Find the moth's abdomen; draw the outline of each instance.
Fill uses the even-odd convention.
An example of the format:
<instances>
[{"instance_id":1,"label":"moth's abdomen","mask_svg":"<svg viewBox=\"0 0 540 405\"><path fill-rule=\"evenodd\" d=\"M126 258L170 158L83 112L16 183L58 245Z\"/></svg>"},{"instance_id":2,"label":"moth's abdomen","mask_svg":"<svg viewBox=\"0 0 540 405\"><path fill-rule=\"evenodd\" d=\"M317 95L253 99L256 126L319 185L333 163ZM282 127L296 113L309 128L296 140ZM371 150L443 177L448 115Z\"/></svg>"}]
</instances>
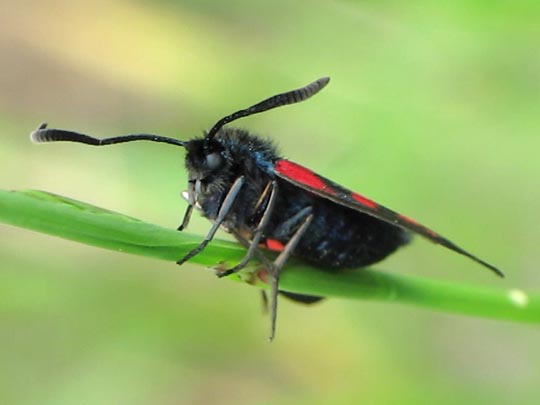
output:
<instances>
[{"instance_id":1,"label":"moth's abdomen","mask_svg":"<svg viewBox=\"0 0 540 405\"><path fill-rule=\"evenodd\" d=\"M364 214L340 207L336 209L335 204L332 208L320 209L315 209L313 221L305 236L296 248L295 255L300 257L318 267L325 268L353 268L367 266L382 260L395 251L410 240L409 234L404 230Z\"/></svg>"},{"instance_id":2,"label":"moth's abdomen","mask_svg":"<svg viewBox=\"0 0 540 405\"><path fill-rule=\"evenodd\" d=\"M313 219L311 224L292 254L317 267L324 268L353 268L367 266L382 260L402 246L410 240L410 234L400 228L370 216L342 206L294 187L284 182L280 182L280 197L272 218L273 229L269 229L267 235L285 244L295 230L293 228L284 239L278 224L283 223L307 206L312 206Z\"/></svg>"}]
</instances>

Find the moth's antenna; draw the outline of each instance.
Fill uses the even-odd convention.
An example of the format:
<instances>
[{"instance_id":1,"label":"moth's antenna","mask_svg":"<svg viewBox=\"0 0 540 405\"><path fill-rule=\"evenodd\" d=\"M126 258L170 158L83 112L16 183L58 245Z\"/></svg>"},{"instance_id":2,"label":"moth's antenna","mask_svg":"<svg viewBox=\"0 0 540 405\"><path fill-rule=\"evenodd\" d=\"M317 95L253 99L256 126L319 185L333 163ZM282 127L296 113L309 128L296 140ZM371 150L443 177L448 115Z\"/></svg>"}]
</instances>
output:
<instances>
[{"instance_id":1,"label":"moth's antenna","mask_svg":"<svg viewBox=\"0 0 540 405\"><path fill-rule=\"evenodd\" d=\"M221 119L215 124L207 134L205 138L208 139L212 139L221 128L225 125L240 118L263 112L278 107L303 101L313 96L326 86L331 79L328 77L323 77L301 88L273 96L258 103L246 109L240 110Z\"/></svg>"},{"instance_id":2,"label":"moth's antenna","mask_svg":"<svg viewBox=\"0 0 540 405\"><path fill-rule=\"evenodd\" d=\"M64 141L76 142L90 145L99 146L142 140L157 142L161 142L175 145L185 147L187 142L171 138L150 134L131 134L108 138L100 139L92 137L88 135L66 130L54 129L47 129L47 123L42 123L37 129L30 134L31 140L37 143Z\"/></svg>"}]
</instances>

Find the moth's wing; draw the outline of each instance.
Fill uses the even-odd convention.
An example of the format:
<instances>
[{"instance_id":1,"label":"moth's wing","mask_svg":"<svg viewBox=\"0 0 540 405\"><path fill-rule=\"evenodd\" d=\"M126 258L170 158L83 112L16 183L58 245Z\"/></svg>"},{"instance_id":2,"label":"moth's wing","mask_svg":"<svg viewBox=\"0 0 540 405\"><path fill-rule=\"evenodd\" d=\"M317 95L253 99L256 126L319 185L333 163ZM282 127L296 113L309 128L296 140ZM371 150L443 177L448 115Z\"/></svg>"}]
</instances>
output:
<instances>
[{"instance_id":1,"label":"moth's wing","mask_svg":"<svg viewBox=\"0 0 540 405\"><path fill-rule=\"evenodd\" d=\"M347 189L315 173L307 168L285 159L281 159L274 164L274 171L277 177L318 196L331 201L336 204L340 205L371 216L377 219L402 228L413 233L420 235L433 242L467 257L488 268L500 276L505 277L501 270L466 251L431 229L404 215L395 212L368 198Z\"/></svg>"}]
</instances>

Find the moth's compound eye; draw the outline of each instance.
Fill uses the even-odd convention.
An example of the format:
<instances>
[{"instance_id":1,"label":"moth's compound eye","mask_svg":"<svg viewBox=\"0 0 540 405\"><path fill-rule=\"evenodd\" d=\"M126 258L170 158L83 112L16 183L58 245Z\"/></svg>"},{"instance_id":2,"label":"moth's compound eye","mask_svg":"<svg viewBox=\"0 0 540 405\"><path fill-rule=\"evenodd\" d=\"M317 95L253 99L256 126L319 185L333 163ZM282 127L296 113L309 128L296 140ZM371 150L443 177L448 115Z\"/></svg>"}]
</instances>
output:
<instances>
[{"instance_id":1,"label":"moth's compound eye","mask_svg":"<svg viewBox=\"0 0 540 405\"><path fill-rule=\"evenodd\" d=\"M219 168L222 164L223 163L223 159L221 155L219 153L215 152L206 156L206 162L207 166L210 170L214 170Z\"/></svg>"}]
</instances>

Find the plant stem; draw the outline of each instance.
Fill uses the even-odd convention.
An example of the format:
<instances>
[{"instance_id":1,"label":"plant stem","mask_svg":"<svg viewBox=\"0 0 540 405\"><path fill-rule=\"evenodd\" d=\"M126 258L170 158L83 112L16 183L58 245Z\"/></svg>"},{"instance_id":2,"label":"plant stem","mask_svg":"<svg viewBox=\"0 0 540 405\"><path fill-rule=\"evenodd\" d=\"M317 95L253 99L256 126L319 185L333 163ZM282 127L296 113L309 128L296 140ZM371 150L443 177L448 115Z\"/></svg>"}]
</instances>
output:
<instances>
[{"instance_id":1,"label":"plant stem","mask_svg":"<svg viewBox=\"0 0 540 405\"><path fill-rule=\"evenodd\" d=\"M288 291L312 295L386 301L414 304L442 311L523 322L540 323L540 294L526 294L520 290L492 289L409 276L397 275L371 269L336 272L324 271L307 266L297 260L291 260L282 275L280 283L281 288ZM171 261L175 261L200 243L201 237L161 227L84 203L52 194L38 191L9 192L0 190L0 222L108 249ZM205 266L214 266L222 262L234 263L240 261L246 251L238 244L215 239L203 252L193 258L190 262ZM247 273L255 274L260 265L254 261ZM250 282L261 285L259 281L249 277ZM229 277L237 280L247 277Z\"/></svg>"}]
</instances>

